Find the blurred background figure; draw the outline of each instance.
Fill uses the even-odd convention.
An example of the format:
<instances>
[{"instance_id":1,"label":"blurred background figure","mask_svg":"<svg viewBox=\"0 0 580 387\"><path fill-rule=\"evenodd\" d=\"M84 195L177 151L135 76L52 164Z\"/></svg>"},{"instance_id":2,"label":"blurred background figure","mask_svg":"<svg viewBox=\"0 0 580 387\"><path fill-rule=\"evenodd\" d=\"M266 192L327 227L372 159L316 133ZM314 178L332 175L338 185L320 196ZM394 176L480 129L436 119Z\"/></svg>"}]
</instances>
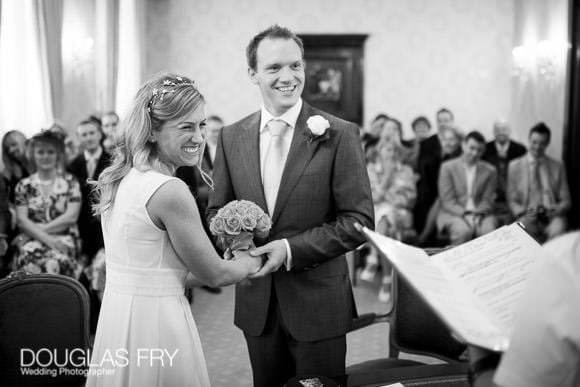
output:
<instances>
[{"instance_id":1,"label":"blurred background figure","mask_svg":"<svg viewBox=\"0 0 580 387\"><path fill-rule=\"evenodd\" d=\"M412 166L415 171L417 171L419 153L420 145L422 141L429 137L430 132L431 128L431 124L428 119L424 116L419 116L414 119L411 124L412 129L415 135L414 139L411 143L411 154L409 158Z\"/></svg>"},{"instance_id":2,"label":"blurred background figure","mask_svg":"<svg viewBox=\"0 0 580 387\"><path fill-rule=\"evenodd\" d=\"M507 176L508 166L511 161L522 156L527 152L525 146L515 141L510 138L511 129L505 120L497 120L493 126L493 130L494 140L488 142L482 159L495 166L498 174L498 181L494 212L498 220L499 225L509 224L513 221L506 199Z\"/></svg>"},{"instance_id":3,"label":"blurred background figure","mask_svg":"<svg viewBox=\"0 0 580 387\"><path fill-rule=\"evenodd\" d=\"M67 165L78 155L79 149L78 142L74 134L69 133L64 127L64 126L59 123L55 122L49 129L50 131L61 134L64 138L65 152L65 165Z\"/></svg>"},{"instance_id":4,"label":"blurred background figure","mask_svg":"<svg viewBox=\"0 0 580 387\"><path fill-rule=\"evenodd\" d=\"M389 118L387 114L383 113L379 113L371 122L367 130L362 133L361 141L362 143L364 153L368 159L376 146L381 136L385 123Z\"/></svg>"},{"instance_id":5,"label":"blurred background figure","mask_svg":"<svg viewBox=\"0 0 580 387\"><path fill-rule=\"evenodd\" d=\"M68 166L68 172L75 176L80 185L82 203L78 220L78 225L81 241L81 252L85 261L86 265L90 264L94 256L104 245L102 232L100 222L92 213L91 207L94 201L94 195L91 194L92 187L88 181L91 180L97 180L101 173L110 164L110 155L103 149L102 145L103 133L96 120L86 119L79 123L77 130L77 135L79 139L81 151L71 162Z\"/></svg>"},{"instance_id":6,"label":"blurred background figure","mask_svg":"<svg viewBox=\"0 0 580 387\"><path fill-rule=\"evenodd\" d=\"M463 142L463 152L462 156L442 163L438 179L440 208L437 218L437 226L440 231L446 231L449 236L452 245L458 245L467 241L495 230L496 226L496 220L493 214L493 208L497 183L497 173L494 167L481 159L485 146L485 138L479 131L472 131L465 138Z\"/></svg>"},{"instance_id":7,"label":"blurred background figure","mask_svg":"<svg viewBox=\"0 0 580 387\"><path fill-rule=\"evenodd\" d=\"M115 142L117 128L119 121L119 116L114 111L110 111L103 114L101 119L102 123L102 130L104 134L104 138L102 144L105 151L110 154L112 153Z\"/></svg>"},{"instance_id":8,"label":"blurred background figure","mask_svg":"<svg viewBox=\"0 0 580 387\"><path fill-rule=\"evenodd\" d=\"M6 189L8 193L10 203L14 204L14 191L17 183L23 178L29 176L31 168L31 166L26 156L26 144L27 140L25 135L21 132L17 130L10 130L2 137L2 157L4 168L2 176L5 181Z\"/></svg>"},{"instance_id":9,"label":"blurred background figure","mask_svg":"<svg viewBox=\"0 0 580 387\"><path fill-rule=\"evenodd\" d=\"M436 229L436 221L440 208L438 180L441 164L445 161L453 159L461 155L462 151L461 144L463 140L463 133L459 128L453 125L450 125L441 127L437 135L437 140L439 145L438 156L437 158L425 155L419 160L418 165L419 180L417 186L418 195L417 200L417 204L414 213L415 226L419 234L417 241L418 245L438 245L442 243L434 232ZM420 153L423 142L420 144ZM424 142L434 137L432 136L431 136ZM429 207L425 209L428 203Z\"/></svg>"},{"instance_id":10,"label":"blurred background figure","mask_svg":"<svg viewBox=\"0 0 580 387\"><path fill-rule=\"evenodd\" d=\"M374 159L367 165L375 209L375 219L377 232L395 239L407 242L413 241L416 235L413 225L412 210L416 197L416 177L411 167L401 162L404 149L396 137L392 139L383 139L378 143ZM379 292L379 300L383 302L389 302L392 280L391 267L387 260L381 257L381 269L382 273L381 286ZM365 265L360 274L361 281L373 281L379 266L378 252L372 246Z\"/></svg>"},{"instance_id":11,"label":"blurred background figure","mask_svg":"<svg viewBox=\"0 0 580 387\"><path fill-rule=\"evenodd\" d=\"M529 138L528 154L514 160L509 164L507 180L507 200L511 211L515 218L526 226L527 230L541 242L551 239L565 232L567 227L566 213L571 209L571 198L565 170L562 163L546 155L546 150L551 140L551 130L541 121L530 129Z\"/></svg>"},{"instance_id":12,"label":"blurred background figure","mask_svg":"<svg viewBox=\"0 0 580 387\"><path fill-rule=\"evenodd\" d=\"M31 273L39 273L43 272L61 274L77 278L79 274L77 261L78 247L78 232L76 224L81 204L79 184L72 174L63 173L62 164L64 160L64 146L62 135L49 131L44 131L31 138L29 148L30 156L35 172L18 183L15 190L16 217L20 233L15 239L17 254L15 261L15 269Z\"/></svg>"}]
</instances>

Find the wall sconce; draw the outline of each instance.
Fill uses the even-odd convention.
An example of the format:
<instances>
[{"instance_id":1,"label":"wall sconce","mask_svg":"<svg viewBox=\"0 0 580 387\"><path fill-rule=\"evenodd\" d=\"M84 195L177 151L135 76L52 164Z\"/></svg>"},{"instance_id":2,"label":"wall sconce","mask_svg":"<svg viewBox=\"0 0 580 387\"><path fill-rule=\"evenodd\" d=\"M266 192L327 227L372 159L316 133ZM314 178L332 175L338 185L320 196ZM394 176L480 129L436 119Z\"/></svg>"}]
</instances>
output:
<instances>
[{"instance_id":1,"label":"wall sconce","mask_svg":"<svg viewBox=\"0 0 580 387\"><path fill-rule=\"evenodd\" d=\"M555 77L555 67L554 63L556 59L556 46L553 42L546 40L542 40L537 44L536 49L536 62L538 71L541 77L547 80L551 79Z\"/></svg>"},{"instance_id":2,"label":"wall sconce","mask_svg":"<svg viewBox=\"0 0 580 387\"><path fill-rule=\"evenodd\" d=\"M569 46L568 43L561 45L555 42L548 40L543 40L534 44L518 46L512 49L512 75L522 80L525 80L536 72L539 78L548 81L554 79L557 73L557 64L559 60L565 58L565 56L559 57L560 54L564 55Z\"/></svg>"}]
</instances>

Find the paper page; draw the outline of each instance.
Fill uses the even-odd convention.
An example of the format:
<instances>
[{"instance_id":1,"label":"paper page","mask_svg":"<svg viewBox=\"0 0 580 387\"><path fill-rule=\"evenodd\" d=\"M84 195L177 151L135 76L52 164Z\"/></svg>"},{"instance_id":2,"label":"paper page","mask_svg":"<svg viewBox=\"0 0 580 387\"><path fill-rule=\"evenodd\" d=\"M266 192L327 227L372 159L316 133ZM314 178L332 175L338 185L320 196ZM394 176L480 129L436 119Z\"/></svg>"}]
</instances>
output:
<instances>
[{"instance_id":1,"label":"paper page","mask_svg":"<svg viewBox=\"0 0 580 387\"><path fill-rule=\"evenodd\" d=\"M431 258L437 262L443 263L478 299L480 303L488 312L494 321L508 337L511 332L514 307L520 297L523 290L531 268L540 245L516 224L497 229L493 232L447 251L437 254Z\"/></svg>"},{"instance_id":2,"label":"paper page","mask_svg":"<svg viewBox=\"0 0 580 387\"><path fill-rule=\"evenodd\" d=\"M485 314L482 310L477 308L477 303L469 291L463 287L462 283L444 271L421 249L407 245L369 230L364 229L368 238L393 264L397 269L432 307L454 332L468 342L492 349L496 349L504 339L500 331Z\"/></svg>"}]
</instances>

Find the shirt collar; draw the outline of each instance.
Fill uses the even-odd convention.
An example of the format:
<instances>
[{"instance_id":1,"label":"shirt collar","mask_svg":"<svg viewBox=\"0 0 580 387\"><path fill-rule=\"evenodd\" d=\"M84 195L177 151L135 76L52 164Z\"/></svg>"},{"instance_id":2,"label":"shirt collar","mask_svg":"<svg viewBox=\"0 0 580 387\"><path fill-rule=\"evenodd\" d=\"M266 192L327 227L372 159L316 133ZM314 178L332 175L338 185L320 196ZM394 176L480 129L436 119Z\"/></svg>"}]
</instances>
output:
<instances>
[{"instance_id":1,"label":"shirt collar","mask_svg":"<svg viewBox=\"0 0 580 387\"><path fill-rule=\"evenodd\" d=\"M97 150L94 154L92 154L85 150L84 152L84 156L86 161L92 160L94 161L98 160L101 156L103 151L102 152L102 147L99 146Z\"/></svg>"},{"instance_id":2,"label":"shirt collar","mask_svg":"<svg viewBox=\"0 0 580 387\"><path fill-rule=\"evenodd\" d=\"M537 164L535 163L540 162L545 158L543 157L537 158L533 156L532 155L529 151L527 154L529 164L532 165Z\"/></svg>"},{"instance_id":3,"label":"shirt collar","mask_svg":"<svg viewBox=\"0 0 580 387\"><path fill-rule=\"evenodd\" d=\"M269 112L263 104L261 110L260 129L260 133L262 133L266 127L267 123L273 119L278 119L283 121L287 123L291 128L295 128L298 117L302 108L303 103L300 97L297 102L297 103L280 116L276 117Z\"/></svg>"}]
</instances>

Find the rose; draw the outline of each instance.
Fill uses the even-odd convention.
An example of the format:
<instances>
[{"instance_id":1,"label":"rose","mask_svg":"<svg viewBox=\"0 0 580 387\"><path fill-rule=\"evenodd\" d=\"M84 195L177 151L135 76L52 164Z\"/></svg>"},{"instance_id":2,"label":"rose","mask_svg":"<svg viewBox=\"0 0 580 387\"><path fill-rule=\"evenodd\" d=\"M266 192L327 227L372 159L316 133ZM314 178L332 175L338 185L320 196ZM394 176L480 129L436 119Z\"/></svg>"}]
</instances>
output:
<instances>
[{"instance_id":1,"label":"rose","mask_svg":"<svg viewBox=\"0 0 580 387\"><path fill-rule=\"evenodd\" d=\"M266 214L264 214L258 218L255 232L257 236L263 238L267 237L269 231L271 227L271 222L270 217Z\"/></svg>"},{"instance_id":2,"label":"rose","mask_svg":"<svg viewBox=\"0 0 580 387\"><path fill-rule=\"evenodd\" d=\"M245 230L249 231L253 231L254 229L257 225L257 218L248 214L247 216L242 217L242 226Z\"/></svg>"},{"instance_id":3,"label":"rose","mask_svg":"<svg viewBox=\"0 0 580 387\"><path fill-rule=\"evenodd\" d=\"M240 234L242 225L241 220L238 216L231 216L225 220L225 232L230 235L235 235Z\"/></svg>"},{"instance_id":4,"label":"rose","mask_svg":"<svg viewBox=\"0 0 580 387\"><path fill-rule=\"evenodd\" d=\"M315 115L308 118L307 125L311 132L315 136L319 136L323 135L330 126L330 122L323 117L319 115Z\"/></svg>"},{"instance_id":5,"label":"rose","mask_svg":"<svg viewBox=\"0 0 580 387\"><path fill-rule=\"evenodd\" d=\"M210 231L215 235L220 235L224 233L225 231L225 219L220 216L217 215L211 220L210 225Z\"/></svg>"}]
</instances>

